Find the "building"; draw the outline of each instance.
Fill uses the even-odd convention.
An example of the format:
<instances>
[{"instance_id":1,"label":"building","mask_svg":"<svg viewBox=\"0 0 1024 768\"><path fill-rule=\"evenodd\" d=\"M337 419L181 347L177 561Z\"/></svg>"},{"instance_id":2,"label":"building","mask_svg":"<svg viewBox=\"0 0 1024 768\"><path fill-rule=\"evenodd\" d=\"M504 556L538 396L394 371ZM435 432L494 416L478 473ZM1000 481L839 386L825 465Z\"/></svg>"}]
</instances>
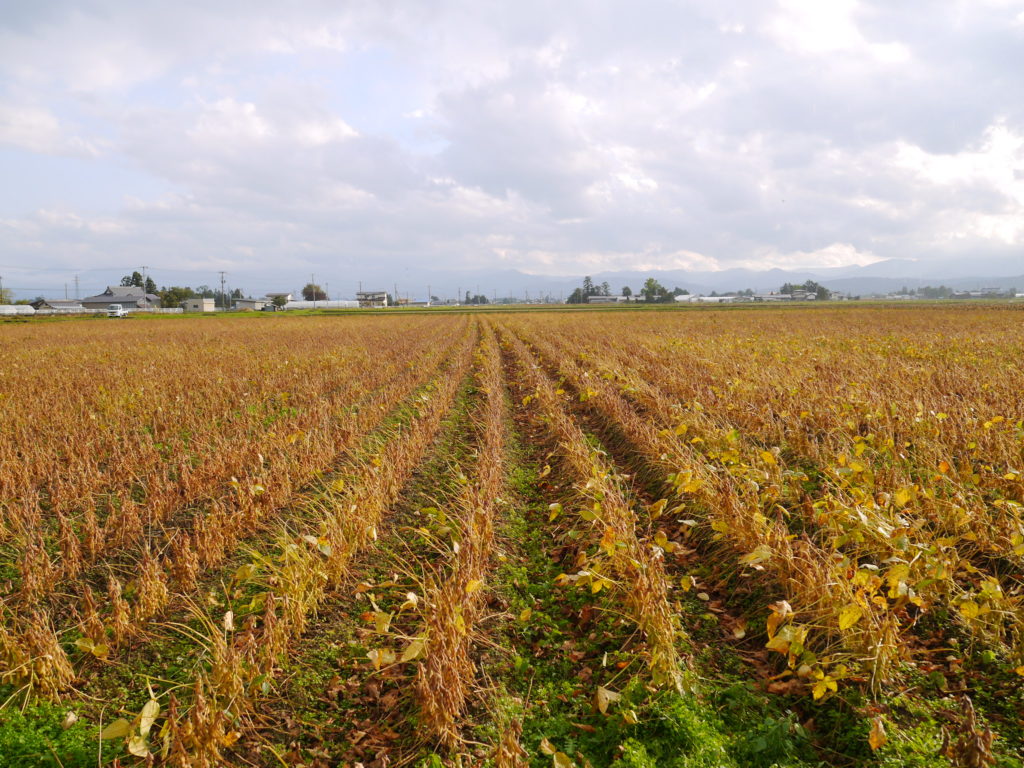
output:
<instances>
[{"instance_id":1,"label":"building","mask_svg":"<svg viewBox=\"0 0 1024 768\"><path fill-rule=\"evenodd\" d=\"M250 311L261 311L269 302L265 299L242 298L234 300L233 307L235 310Z\"/></svg>"},{"instance_id":2,"label":"building","mask_svg":"<svg viewBox=\"0 0 1024 768\"><path fill-rule=\"evenodd\" d=\"M352 309L360 307L359 303L353 300L325 300L311 301L302 300L292 301L283 306L282 310L341 309Z\"/></svg>"},{"instance_id":3,"label":"building","mask_svg":"<svg viewBox=\"0 0 1024 768\"><path fill-rule=\"evenodd\" d=\"M587 303L592 304L603 304L624 303L629 301L629 297L618 295L620 296L612 296L592 295L587 298Z\"/></svg>"},{"instance_id":4,"label":"building","mask_svg":"<svg viewBox=\"0 0 1024 768\"><path fill-rule=\"evenodd\" d=\"M149 309L158 307L160 303L159 295L145 293L144 289L136 286L108 286L103 293L81 299L82 306L87 309L97 309L104 310L111 304L120 304L126 309Z\"/></svg>"},{"instance_id":5,"label":"building","mask_svg":"<svg viewBox=\"0 0 1024 768\"><path fill-rule=\"evenodd\" d=\"M85 310L80 300L39 299L30 303L35 310L48 310L56 312L81 312Z\"/></svg>"},{"instance_id":6,"label":"building","mask_svg":"<svg viewBox=\"0 0 1024 768\"><path fill-rule=\"evenodd\" d=\"M686 303L714 303L718 304L725 303L732 303L736 301L737 297L732 295L722 296L709 296L684 294L675 297L675 302Z\"/></svg>"},{"instance_id":7,"label":"building","mask_svg":"<svg viewBox=\"0 0 1024 768\"><path fill-rule=\"evenodd\" d=\"M198 297L187 299L181 302L181 308L186 312L214 312L216 308L214 298L209 298Z\"/></svg>"},{"instance_id":8,"label":"building","mask_svg":"<svg viewBox=\"0 0 1024 768\"><path fill-rule=\"evenodd\" d=\"M293 294L286 292L270 292L265 294L266 298L266 303L273 303L275 299L283 297L283 304L293 301Z\"/></svg>"},{"instance_id":9,"label":"building","mask_svg":"<svg viewBox=\"0 0 1024 768\"><path fill-rule=\"evenodd\" d=\"M357 291L356 298L360 307L388 307L388 295L386 291Z\"/></svg>"}]
</instances>

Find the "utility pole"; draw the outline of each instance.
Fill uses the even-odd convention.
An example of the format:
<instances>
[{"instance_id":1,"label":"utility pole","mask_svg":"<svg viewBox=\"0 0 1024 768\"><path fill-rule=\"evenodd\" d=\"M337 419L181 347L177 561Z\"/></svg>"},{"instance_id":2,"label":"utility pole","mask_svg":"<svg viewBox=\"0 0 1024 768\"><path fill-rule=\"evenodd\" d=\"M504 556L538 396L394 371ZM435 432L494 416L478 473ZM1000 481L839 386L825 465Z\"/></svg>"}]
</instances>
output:
<instances>
[{"instance_id":1,"label":"utility pole","mask_svg":"<svg viewBox=\"0 0 1024 768\"><path fill-rule=\"evenodd\" d=\"M221 289L222 301L224 305L223 309L226 311L227 309L227 304L225 291L224 287L225 283L225 271L219 271L220 277Z\"/></svg>"},{"instance_id":2,"label":"utility pole","mask_svg":"<svg viewBox=\"0 0 1024 768\"><path fill-rule=\"evenodd\" d=\"M64 297L66 301L68 298L68 287L66 281L64 284L64 292L65 296Z\"/></svg>"},{"instance_id":3,"label":"utility pole","mask_svg":"<svg viewBox=\"0 0 1024 768\"><path fill-rule=\"evenodd\" d=\"M431 293L431 287L429 283L428 285L427 298L427 305L430 306L432 302Z\"/></svg>"},{"instance_id":4,"label":"utility pole","mask_svg":"<svg viewBox=\"0 0 1024 768\"><path fill-rule=\"evenodd\" d=\"M394 291L393 295L396 305L397 306L399 302L399 297L397 289L397 283L393 284Z\"/></svg>"},{"instance_id":5,"label":"utility pole","mask_svg":"<svg viewBox=\"0 0 1024 768\"><path fill-rule=\"evenodd\" d=\"M75 288L75 299L78 300L80 299L79 290L79 276L75 274L74 278Z\"/></svg>"},{"instance_id":6,"label":"utility pole","mask_svg":"<svg viewBox=\"0 0 1024 768\"><path fill-rule=\"evenodd\" d=\"M317 292L315 284L315 274L311 273L310 286L312 295L313 305L314 310L316 307Z\"/></svg>"},{"instance_id":7,"label":"utility pole","mask_svg":"<svg viewBox=\"0 0 1024 768\"><path fill-rule=\"evenodd\" d=\"M457 289L456 304L462 304L461 286L458 286Z\"/></svg>"},{"instance_id":8,"label":"utility pole","mask_svg":"<svg viewBox=\"0 0 1024 768\"><path fill-rule=\"evenodd\" d=\"M3 291L2 276L1 274L0 276L0 302L1 304L4 300L5 295Z\"/></svg>"}]
</instances>

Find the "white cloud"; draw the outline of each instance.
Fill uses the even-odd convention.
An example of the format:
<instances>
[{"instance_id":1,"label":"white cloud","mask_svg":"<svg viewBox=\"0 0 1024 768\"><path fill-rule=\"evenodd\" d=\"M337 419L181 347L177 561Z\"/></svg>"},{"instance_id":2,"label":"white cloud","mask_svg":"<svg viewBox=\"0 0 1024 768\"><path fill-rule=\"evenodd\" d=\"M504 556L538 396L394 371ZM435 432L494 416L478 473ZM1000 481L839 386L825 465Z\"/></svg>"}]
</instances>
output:
<instances>
[{"instance_id":1,"label":"white cloud","mask_svg":"<svg viewBox=\"0 0 1024 768\"><path fill-rule=\"evenodd\" d=\"M785 253L773 250L762 252L757 259L740 261L737 265L751 269L777 268L786 269L814 269L853 266L864 266L881 260L881 258L870 251L861 251L852 244L836 242L812 251L794 251Z\"/></svg>"},{"instance_id":2,"label":"white cloud","mask_svg":"<svg viewBox=\"0 0 1024 768\"><path fill-rule=\"evenodd\" d=\"M399 270L420 262L451 269L494 263L540 274L636 268L723 269L735 266L848 266L890 257L919 258L1019 245L1024 234L1024 111L1017 96L1024 79L1018 3L939 7L862 0L707 3L549 4L533 0L496 6L441 0L426 5L305 0L291 4L229 2L161 8L120 0L56 1L0 11L0 141L21 169L0 198L0 246L14 258L39 261L72 253L84 263L145 258L147 264L229 265L233 269L379 264ZM68 203L69 187L83 198L101 187L103 204ZM31 180L31 203L15 188Z\"/></svg>"},{"instance_id":3,"label":"white cloud","mask_svg":"<svg viewBox=\"0 0 1024 768\"><path fill-rule=\"evenodd\" d=\"M60 155L95 156L100 152L96 144L70 132L51 111L38 106L7 104L0 102L0 145L5 144L38 153Z\"/></svg>"}]
</instances>

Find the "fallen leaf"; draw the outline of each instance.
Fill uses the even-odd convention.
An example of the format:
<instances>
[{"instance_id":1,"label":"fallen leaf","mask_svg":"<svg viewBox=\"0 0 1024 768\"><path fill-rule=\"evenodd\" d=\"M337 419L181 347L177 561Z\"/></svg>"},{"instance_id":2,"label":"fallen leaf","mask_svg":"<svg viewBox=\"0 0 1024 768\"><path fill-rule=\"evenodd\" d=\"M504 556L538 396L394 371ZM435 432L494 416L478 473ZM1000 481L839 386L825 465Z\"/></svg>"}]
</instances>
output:
<instances>
[{"instance_id":1,"label":"fallen leaf","mask_svg":"<svg viewBox=\"0 0 1024 768\"><path fill-rule=\"evenodd\" d=\"M607 715L609 705L618 701L621 699L621 694L612 691L603 687L599 686L596 691L593 700L594 705L603 715Z\"/></svg>"},{"instance_id":2,"label":"fallen leaf","mask_svg":"<svg viewBox=\"0 0 1024 768\"><path fill-rule=\"evenodd\" d=\"M868 739L870 747L874 751L884 746L887 741L887 736L883 720L881 716L876 716L872 719L872 723Z\"/></svg>"}]
</instances>

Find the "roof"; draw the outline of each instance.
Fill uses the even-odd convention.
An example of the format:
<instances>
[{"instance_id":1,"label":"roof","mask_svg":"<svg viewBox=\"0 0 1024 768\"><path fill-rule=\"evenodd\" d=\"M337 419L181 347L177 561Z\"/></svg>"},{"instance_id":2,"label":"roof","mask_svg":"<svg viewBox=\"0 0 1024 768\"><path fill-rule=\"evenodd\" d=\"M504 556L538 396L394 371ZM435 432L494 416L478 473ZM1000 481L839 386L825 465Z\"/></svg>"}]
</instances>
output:
<instances>
[{"instance_id":1,"label":"roof","mask_svg":"<svg viewBox=\"0 0 1024 768\"><path fill-rule=\"evenodd\" d=\"M76 299L72 300L68 299L42 299L42 300L32 302L32 306L38 308L42 307L59 308L82 308L82 304L80 300Z\"/></svg>"},{"instance_id":2,"label":"roof","mask_svg":"<svg viewBox=\"0 0 1024 768\"><path fill-rule=\"evenodd\" d=\"M156 303L160 301L159 295L151 294L146 294L142 288L135 286L108 286L103 293L81 299L81 303L108 303L135 304L144 300L150 303Z\"/></svg>"}]
</instances>

